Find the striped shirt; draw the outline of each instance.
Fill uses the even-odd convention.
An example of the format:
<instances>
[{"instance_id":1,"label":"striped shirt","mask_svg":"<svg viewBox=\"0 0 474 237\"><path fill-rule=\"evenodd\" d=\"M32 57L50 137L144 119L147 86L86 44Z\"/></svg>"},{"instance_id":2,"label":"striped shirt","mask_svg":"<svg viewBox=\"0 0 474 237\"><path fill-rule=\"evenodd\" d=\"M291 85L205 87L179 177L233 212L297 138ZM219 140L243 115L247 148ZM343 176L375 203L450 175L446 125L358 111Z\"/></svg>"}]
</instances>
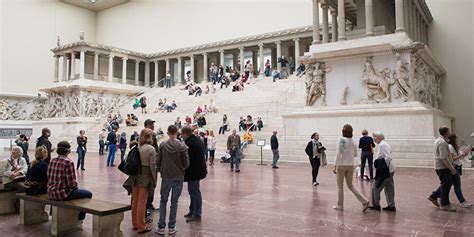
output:
<instances>
[{"instance_id":1,"label":"striped shirt","mask_svg":"<svg viewBox=\"0 0 474 237\"><path fill-rule=\"evenodd\" d=\"M48 199L53 200L61 201L65 199L73 190L77 189L77 185L75 172L74 165L73 161L67 157L63 156L59 156L59 157L52 159L49 164L47 173L48 181L47 188Z\"/></svg>"}]
</instances>

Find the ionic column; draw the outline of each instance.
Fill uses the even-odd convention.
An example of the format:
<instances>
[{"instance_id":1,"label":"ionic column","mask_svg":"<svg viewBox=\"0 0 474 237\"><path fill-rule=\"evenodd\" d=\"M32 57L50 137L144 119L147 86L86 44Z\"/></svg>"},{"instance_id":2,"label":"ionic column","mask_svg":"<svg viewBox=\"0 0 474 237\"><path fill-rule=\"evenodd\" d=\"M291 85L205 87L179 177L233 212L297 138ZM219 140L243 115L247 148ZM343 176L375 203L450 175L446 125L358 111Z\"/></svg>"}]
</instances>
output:
<instances>
[{"instance_id":1,"label":"ionic column","mask_svg":"<svg viewBox=\"0 0 474 237\"><path fill-rule=\"evenodd\" d=\"M336 42L337 40L337 12L335 11L331 11L332 21L332 42Z\"/></svg>"},{"instance_id":2,"label":"ionic column","mask_svg":"<svg viewBox=\"0 0 474 237\"><path fill-rule=\"evenodd\" d=\"M94 54L94 66L93 79L96 80L98 79L99 69L99 54L100 53L96 52Z\"/></svg>"},{"instance_id":3,"label":"ionic column","mask_svg":"<svg viewBox=\"0 0 474 237\"><path fill-rule=\"evenodd\" d=\"M139 84L139 65L140 61L136 60L135 63L135 85L138 86Z\"/></svg>"},{"instance_id":4,"label":"ionic column","mask_svg":"<svg viewBox=\"0 0 474 237\"><path fill-rule=\"evenodd\" d=\"M396 28L395 32L405 32L404 23L404 9L403 0L395 0L395 4L396 20Z\"/></svg>"},{"instance_id":5,"label":"ionic column","mask_svg":"<svg viewBox=\"0 0 474 237\"><path fill-rule=\"evenodd\" d=\"M320 39L319 22L319 0L313 0L313 22L313 40L312 44L318 44L320 43Z\"/></svg>"},{"instance_id":6,"label":"ionic column","mask_svg":"<svg viewBox=\"0 0 474 237\"><path fill-rule=\"evenodd\" d=\"M276 43L276 44L277 62L276 60L277 64L277 70L280 71L281 71L281 65L282 64L278 63L278 59L282 58L281 57L281 41L274 42Z\"/></svg>"},{"instance_id":7,"label":"ionic column","mask_svg":"<svg viewBox=\"0 0 474 237\"><path fill-rule=\"evenodd\" d=\"M295 38L297 39L294 39L295 45L295 65L296 69L298 67L300 63L299 64L300 51L299 38Z\"/></svg>"},{"instance_id":8,"label":"ionic column","mask_svg":"<svg viewBox=\"0 0 474 237\"><path fill-rule=\"evenodd\" d=\"M412 22L414 28L414 32L413 39L415 41L419 41L418 35L419 35L418 18L418 12L416 8L416 6L414 6L414 10L413 23Z\"/></svg>"},{"instance_id":9,"label":"ionic column","mask_svg":"<svg viewBox=\"0 0 474 237\"><path fill-rule=\"evenodd\" d=\"M408 27L407 28L408 33L411 39L412 37L413 39L413 10L411 1L409 0L405 6L406 6L407 10L407 22L406 22Z\"/></svg>"},{"instance_id":10,"label":"ionic column","mask_svg":"<svg viewBox=\"0 0 474 237\"><path fill-rule=\"evenodd\" d=\"M170 60L168 57L166 60L165 58L165 64L166 62L165 69L166 67L166 72L167 74L170 70Z\"/></svg>"},{"instance_id":11,"label":"ionic column","mask_svg":"<svg viewBox=\"0 0 474 237\"><path fill-rule=\"evenodd\" d=\"M62 81L67 81L68 79L68 69L67 71L68 60L67 55L63 55L61 56L63 63L63 68L62 77Z\"/></svg>"},{"instance_id":12,"label":"ionic column","mask_svg":"<svg viewBox=\"0 0 474 237\"><path fill-rule=\"evenodd\" d=\"M255 75L255 71L258 70L258 66L256 65L258 65L257 60L258 62L258 56L257 54L258 52L254 50L252 50L252 63L254 70L253 75Z\"/></svg>"},{"instance_id":13,"label":"ionic column","mask_svg":"<svg viewBox=\"0 0 474 237\"><path fill-rule=\"evenodd\" d=\"M225 60L225 55L224 50L220 49L222 50L219 50L220 56L220 65L224 66Z\"/></svg>"},{"instance_id":14,"label":"ionic column","mask_svg":"<svg viewBox=\"0 0 474 237\"><path fill-rule=\"evenodd\" d=\"M127 68L127 59L128 58L124 57L122 59L122 84L126 84L126 80Z\"/></svg>"},{"instance_id":15,"label":"ionic column","mask_svg":"<svg viewBox=\"0 0 474 237\"><path fill-rule=\"evenodd\" d=\"M54 67L54 77L53 82L59 82L59 55L54 55L55 60Z\"/></svg>"},{"instance_id":16,"label":"ionic column","mask_svg":"<svg viewBox=\"0 0 474 237\"><path fill-rule=\"evenodd\" d=\"M150 63L149 61L145 61L145 77L144 86L146 87L150 87Z\"/></svg>"},{"instance_id":17,"label":"ionic column","mask_svg":"<svg viewBox=\"0 0 474 237\"><path fill-rule=\"evenodd\" d=\"M191 55L190 58L190 65L191 77L195 83L196 81L197 83L197 79L194 74L195 71L194 68L195 70L194 65L194 55Z\"/></svg>"},{"instance_id":18,"label":"ionic column","mask_svg":"<svg viewBox=\"0 0 474 237\"><path fill-rule=\"evenodd\" d=\"M177 75L178 79L177 84L181 84L183 79L182 68L182 58L180 57L179 56L177 60L178 68Z\"/></svg>"},{"instance_id":19,"label":"ionic column","mask_svg":"<svg viewBox=\"0 0 474 237\"><path fill-rule=\"evenodd\" d=\"M208 74L208 69L209 71L208 64L208 57L207 53L203 53L203 80L204 82L208 82L209 81Z\"/></svg>"},{"instance_id":20,"label":"ionic column","mask_svg":"<svg viewBox=\"0 0 474 237\"><path fill-rule=\"evenodd\" d=\"M321 3L323 18L323 43L328 43L329 41L329 33L328 16L328 4L326 3L322 4Z\"/></svg>"},{"instance_id":21,"label":"ionic column","mask_svg":"<svg viewBox=\"0 0 474 237\"><path fill-rule=\"evenodd\" d=\"M373 31L374 24L373 15L373 0L365 0L365 12L366 36L373 36L375 35Z\"/></svg>"},{"instance_id":22,"label":"ionic column","mask_svg":"<svg viewBox=\"0 0 474 237\"><path fill-rule=\"evenodd\" d=\"M108 82L112 82L113 80L113 61L114 57L111 53L109 56L108 72Z\"/></svg>"},{"instance_id":23,"label":"ionic column","mask_svg":"<svg viewBox=\"0 0 474 237\"><path fill-rule=\"evenodd\" d=\"M86 51L82 50L80 52L80 66L79 79L84 79L85 77L85 52Z\"/></svg>"},{"instance_id":24,"label":"ionic column","mask_svg":"<svg viewBox=\"0 0 474 237\"><path fill-rule=\"evenodd\" d=\"M155 60L154 63L154 82L153 87L156 87L158 84L159 78L158 80L159 74L159 69L158 60Z\"/></svg>"},{"instance_id":25,"label":"ionic column","mask_svg":"<svg viewBox=\"0 0 474 237\"><path fill-rule=\"evenodd\" d=\"M240 56L239 54L240 62L240 75L243 75L245 63L244 60L244 47L241 47L239 48L240 52Z\"/></svg>"},{"instance_id":26,"label":"ionic column","mask_svg":"<svg viewBox=\"0 0 474 237\"><path fill-rule=\"evenodd\" d=\"M339 41L347 39L345 35L345 29L346 25L345 14L344 4L344 0L338 0L338 6L337 4L338 10L338 14L339 18L338 23L338 39Z\"/></svg>"},{"instance_id":27,"label":"ionic column","mask_svg":"<svg viewBox=\"0 0 474 237\"><path fill-rule=\"evenodd\" d=\"M260 63L259 68L259 75L262 76L264 75L264 52L263 43L259 43L259 65Z\"/></svg>"},{"instance_id":28,"label":"ionic column","mask_svg":"<svg viewBox=\"0 0 474 237\"><path fill-rule=\"evenodd\" d=\"M70 78L71 80L75 79L75 52L73 52L75 51L71 52L70 68Z\"/></svg>"}]
</instances>

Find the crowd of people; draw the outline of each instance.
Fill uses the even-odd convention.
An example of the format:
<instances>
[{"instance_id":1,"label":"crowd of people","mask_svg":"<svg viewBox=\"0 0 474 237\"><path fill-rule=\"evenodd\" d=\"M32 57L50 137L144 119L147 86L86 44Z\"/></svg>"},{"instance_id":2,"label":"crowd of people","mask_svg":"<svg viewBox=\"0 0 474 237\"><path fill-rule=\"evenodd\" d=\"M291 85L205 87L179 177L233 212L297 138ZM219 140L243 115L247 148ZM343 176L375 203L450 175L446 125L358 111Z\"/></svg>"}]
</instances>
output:
<instances>
[{"instance_id":1,"label":"crowd of people","mask_svg":"<svg viewBox=\"0 0 474 237\"><path fill-rule=\"evenodd\" d=\"M178 107L176 102L175 100L169 101L165 98L163 99L159 99L158 105L155 109L154 113L163 112L171 112L177 108Z\"/></svg>"}]
</instances>

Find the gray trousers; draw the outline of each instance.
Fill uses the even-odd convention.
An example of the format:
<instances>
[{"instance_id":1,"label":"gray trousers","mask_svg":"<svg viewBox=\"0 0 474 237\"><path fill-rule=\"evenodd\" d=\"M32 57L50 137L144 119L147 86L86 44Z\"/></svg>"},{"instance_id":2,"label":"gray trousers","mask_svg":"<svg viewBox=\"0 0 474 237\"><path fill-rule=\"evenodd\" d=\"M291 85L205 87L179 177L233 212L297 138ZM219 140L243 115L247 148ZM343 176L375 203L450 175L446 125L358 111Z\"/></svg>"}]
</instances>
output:
<instances>
[{"instance_id":1,"label":"gray trousers","mask_svg":"<svg viewBox=\"0 0 474 237\"><path fill-rule=\"evenodd\" d=\"M394 194L395 196L394 185L394 178L393 180L394 173L392 173L390 178L386 178L378 188L376 187L375 183L373 184L372 193L372 205L375 206L380 206L380 194L382 190L384 190L388 207L395 207Z\"/></svg>"}]
</instances>

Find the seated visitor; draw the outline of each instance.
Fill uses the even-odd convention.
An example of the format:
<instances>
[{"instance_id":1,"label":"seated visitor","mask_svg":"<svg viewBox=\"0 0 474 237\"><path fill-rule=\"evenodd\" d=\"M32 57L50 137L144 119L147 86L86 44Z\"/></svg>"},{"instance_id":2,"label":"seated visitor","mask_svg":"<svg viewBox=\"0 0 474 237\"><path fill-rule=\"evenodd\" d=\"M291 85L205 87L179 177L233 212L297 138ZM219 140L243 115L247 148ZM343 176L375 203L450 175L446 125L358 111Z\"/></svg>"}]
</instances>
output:
<instances>
[{"instance_id":1,"label":"seated visitor","mask_svg":"<svg viewBox=\"0 0 474 237\"><path fill-rule=\"evenodd\" d=\"M257 127L258 131L262 131L261 130L263 127L263 122L260 116L259 118L258 116L257 121Z\"/></svg>"},{"instance_id":2,"label":"seated visitor","mask_svg":"<svg viewBox=\"0 0 474 237\"><path fill-rule=\"evenodd\" d=\"M204 116L199 116L197 120L197 123L199 127L202 127L206 125L207 124L206 120Z\"/></svg>"},{"instance_id":3,"label":"seated visitor","mask_svg":"<svg viewBox=\"0 0 474 237\"><path fill-rule=\"evenodd\" d=\"M139 107L140 107L140 101L138 97L137 98L136 96L135 101L133 105L133 108L134 110Z\"/></svg>"},{"instance_id":4,"label":"seated visitor","mask_svg":"<svg viewBox=\"0 0 474 237\"><path fill-rule=\"evenodd\" d=\"M10 157L6 161L2 169L3 177L3 181L4 187L15 190L19 193L25 192L25 186L24 182L28 167L25 158L22 157L23 153L21 147L17 146L13 146ZM15 199L14 206L16 212L18 213L20 205L19 199Z\"/></svg>"},{"instance_id":5,"label":"seated visitor","mask_svg":"<svg viewBox=\"0 0 474 237\"><path fill-rule=\"evenodd\" d=\"M35 153L35 160L31 161L30 167L27 173L26 178L25 184L26 188L26 195L32 195L47 194L47 176L48 164L44 161L48 156L48 152L46 148L41 146L41 147L36 148Z\"/></svg>"},{"instance_id":6,"label":"seated visitor","mask_svg":"<svg viewBox=\"0 0 474 237\"><path fill-rule=\"evenodd\" d=\"M255 129L254 126L252 117L249 115L248 114L245 124L245 130L248 130L253 131Z\"/></svg>"},{"instance_id":7,"label":"seated visitor","mask_svg":"<svg viewBox=\"0 0 474 237\"><path fill-rule=\"evenodd\" d=\"M175 120L174 126L176 126L179 130L182 126L182 124L180 120L180 117L177 117L176 122Z\"/></svg>"},{"instance_id":8,"label":"seated visitor","mask_svg":"<svg viewBox=\"0 0 474 237\"><path fill-rule=\"evenodd\" d=\"M177 104L175 100L173 100L171 104L172 111L173 109L174 111L177 107Z\"/></svg>"},{"instance_id":9,"label":"seated visitor","mask_svg":"<svg viewBox=\"0 0 474 237\"><path fill-rule=\"evenodd\" d=\"M204 111L203 110L201 107L202 106L198 106L196 109L195 113L200 114Z\"/></svg>"},{"instance_id":10,"label":"seated visitor","mask_svg":"<svg viewBox=\"0 0 474 237\"><path fill-rule=\"evenodd\" d=\"M48 181L47 184L47 193L50 200L58 201L79 199L86 198L92 198L92 194L90 191L78 188L74 166L73 162L68 156L71 152L71 145L66 141L62 141L58 143L56 151L58 155L58 157L52 159L49 164L47 174ZM80 212L78 218L79 221L84 221L86 213Z\"/></svg>"},{"instance_id":11,"label":"seated visitor","mask_svg":"<svg viewBox=\"0 0 474 237\"><path fill-rule=\"evenodd\" d=\"M174 109L171 102L167 102L166 104L165 102L164 108L166 111L167 112L172 112L173 108Z\"/></svg>"},{"instance_id":12,"label":"seated visitor","mask_svg":"<svg viewBox=\"0 0 474 237\"><path fill-rule=\"evenodd\" d=\"M202 114L205 115L210 112L209 111L209 110L207 105L204 105L203 111Z\"/></svg>"},{"instance_id":13,"label":"seated visitor","mask_svg":"<svg viewBox=\"0 0 474 237\"><path fill-rule=\"evenodd\" d=\"M134 120L131 114L127 114L127 118L125 122L126 122L126 126L136 126L137 124L137 120Z\"/></svg>"},{"instance_id":14,"label":"seated visitor","mask_svg":"<svg viewBox=\"0 0 474 237\"><path fill-rule=\"evenodd\" d=\"M230 82L228 78L224 76L223 76L220 81L221 85L220 89L221 87L221 89L225 86L227 88Z\"/></svg>"},{"instance_id":15,"label":"seated visitor","mask_svg":"<svg viewBox=\"0 0 474 237\"><path fill-rule=\"evenodd\" d=\"M278 71L276 67L275 67L272 72L273 82L277 81L276 80L276 79L280 79L282 77L280 77L281 75L279 71Z\"/></svg>"},{"instance_id":16,"label":"seated visitor","mask_svg":"<svg viewBox=\"0 0 474 237\"><path fill-rule=\"evenodd\" d=\"M204 90L204 94L209 94L210 92L210 86L208 85L207 84Z\"/></svg>"},{"instance_id":17,"label":"seated visitor","mask_svg":"<svg viewBox=\"0 0 474 237\"><path fill-rule=\"evenodd\" d=\"M254 140L252 133L250 133L250 130L247 130L243 135L242 139L243 141L249 143L247 144L252 144Z\"/></svg>"},{"instance_id":18,"label":"seated visitor","mask_svg":"<svg viewBox=\"0 0 474 237\"><path fill-rule=\"evenodd\" d=\"M154 113L157 113L164 110L164 108L165 102L161 99L159 99L158 105L155 109Z\"/></svg>"},{"instance_id":19,"label":"seated visitor","mask_svg":"<svg viewBox=\"0 0 474 237\"><path fill-rule=\"evenodd\" d=\"M185 117L185 123L188 125L190 125L192 122L191 116L190 118L188 115Z\"/></svg>"},{"instance_id":20,"label":"seated visitor","mask_svg":"<svg viewBox=\"0 0 474 237\"><path fill-rule=\"evenodd\" d=\"M239 132L243 130L245 131L246 129L246 124L245 126L246 122L245 119L241 116L238 124Z\"/></svg>"},{"instance_id":21,"label":"seated visitor","mask_svg":"<svg viewBox=\"0 0 474 237\"><path fill-rule=\"evenodd\" d=\"M132 120L137 121L139 121L138 117L132 113L131 116Z\"/></svg>"},{"instance_id":22,"label":"seated visitor","mask_svg":"<svg viewBox=\"0 0 474 237\"><path fill-rule=\"evenodd\" d=\"M296 76L299 76L300 77L304 75L305 73L306 68L304 67L306 67L305 64L301 63L296 70L297 71Z\"/></svg>"},{"instance_id":23,"label":"seated visitor","mask_svg":"<svg viewBox=\"0 0 474 237\"><path fill-rule=\"evenodd\" d=\"M195 93L194 91L195 95L195 97L200 96L202 95L202 91L201 87L200 87L196 85L194 89Z\"/></svg>"},{"instance_id":24,"label":"seated visitor","mask_svg":"<svg viewBox=\"0 0 474 237\"><path fill-rule=\"evenodd\" d=\"M193 95L195 92L195 90L193 86L189 86L188 89L188 95Z\"/></svg>"},{"instance_id":25,"label":"seated visitor","mask_svg":"<svg viewBox=\"0 0 474 237\"><path fill-rule=\"evenodd\" d=\"M209 111L211 113L216 113L218 112L218 108L215 103L213 99L210 100Z\"/></svg>"},{"instance_id":26,"label":"seated visitor","mask_svg":"<svg viewBox=\"0 0 474 237\"><path fill-rule=\"evenodd\" d=\"M160 140L164 138L164 133L161 128L162 127L159 127L156 133L157 139Z\"/></svg>"},{"instance_id":27,"label":"seated visitor","mask_svg":"<svg viewBox=\"0 0 474 237\"><path fill-rule=\"evenodd\" d=\"M234 85L232 89L233 92L240 91L242 91L244 88L244 82L241 80L237 80Z\"/></svg>"}]
</instances>

